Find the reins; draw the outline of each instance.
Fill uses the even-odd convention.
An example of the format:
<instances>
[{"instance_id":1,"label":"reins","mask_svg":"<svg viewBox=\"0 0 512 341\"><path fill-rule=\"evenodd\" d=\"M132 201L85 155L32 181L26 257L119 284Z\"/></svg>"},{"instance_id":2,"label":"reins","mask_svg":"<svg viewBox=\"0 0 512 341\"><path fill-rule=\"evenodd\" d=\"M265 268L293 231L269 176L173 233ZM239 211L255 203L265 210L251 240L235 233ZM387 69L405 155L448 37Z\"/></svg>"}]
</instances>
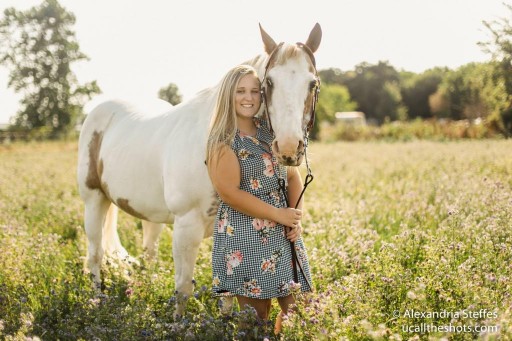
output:
<instances>
[{"instance_id":1,"label":"reins","mask_svg":"<svg viewBox=\"0 0 512 341\"><path fill-rule=\"evenodd\" d=\"M297 264L302 274L310 289L313 290L313 288L307 277L303 268L300 262L299 262L295 246L295 242L289 241L290 243L292 259L292 264L294 280L295 283L299 283L298 277ZM302 198L308 186L314 179L308 164L308 173L305 178L303 188L295 205L294 208L297 209ZM288 208L290 206L289 199L287 195L286 182L284 178L279 177L278 182L279 188L285 199ZM307 164L307 155L305 151L305 158Z\"/></svg>"},{"instance_id":2,"label":"reins","mask_svg":"<svg viewBox=\"0 0 512 341\"><path fill-rule=\"evenodd\" d=\"M308 160L307 153L309 138L309 132L314 126L316 106L320 89L320 80L317 74L315 58L309 47L301 43L296 44L305 51L309 56L314 67L316 79L316 85L312 90L314 91L309 121L304 128L304 154L307 170L307 174L305 178L303 188L295 205L294 208L297 209L304 194L308 186L314 179ZM270 115L268 108L267 93L267 88L266 86L268 70L278 50L284 43L279 43L269 56L265 69L264 75L260 92L266 115L269 129L272 135L274 135ZM308 279L302 266L298 259L297 252L295 246L295 242L290 241L294 282L299 283L297 266L299 268L310 289L313 290L313 286ZM281 173L279 171L278 186L285 199L288 208L290 204L287 192L286 183L285 179L281 177Z\"/></svg>"}]
</instances>

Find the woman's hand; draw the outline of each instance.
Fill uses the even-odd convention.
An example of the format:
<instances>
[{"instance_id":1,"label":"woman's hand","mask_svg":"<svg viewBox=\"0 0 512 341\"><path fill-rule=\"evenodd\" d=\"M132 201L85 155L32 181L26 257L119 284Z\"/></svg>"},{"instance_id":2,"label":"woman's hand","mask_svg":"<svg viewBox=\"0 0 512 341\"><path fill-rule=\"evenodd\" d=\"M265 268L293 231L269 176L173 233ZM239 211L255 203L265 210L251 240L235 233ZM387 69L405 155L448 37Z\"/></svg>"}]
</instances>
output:
<instances>
[{"instance_id":1,"label":"woman's hand","mask_svg":"<svg viewBox=\"0 0 512 341\"><path fill-rule=\"evenodd\" d=\"M302 215L302 211L298 209L290 208L277 208L277 215L275 221L285 226L286 238L291 241L294 242L298 240L301 234L302 230L301 223Z\"/></svg>"},{"instance_id":2,"label":"woman's hand","mask_svg":"<svg viewBox=\"0 0 512 341\"><path fill-rule=\"evenodd\" d=\"M285 226L292 227L296 227L299 225L302 218L302 211L298 209L290 208L277 208L276 211L275 221Z\"/></svg>"},{"instance_id":3,"label":"woman's hand","mask_svg":"<svg viewBox=\"0 0 512 341\"><path fill-rule=\"evenodd\" d=\"M302 227L300 222L297 227L294 228L286 227L286 238L292 242L296 242L298 240L302 233Z\"/></svg>"}]
</instances>

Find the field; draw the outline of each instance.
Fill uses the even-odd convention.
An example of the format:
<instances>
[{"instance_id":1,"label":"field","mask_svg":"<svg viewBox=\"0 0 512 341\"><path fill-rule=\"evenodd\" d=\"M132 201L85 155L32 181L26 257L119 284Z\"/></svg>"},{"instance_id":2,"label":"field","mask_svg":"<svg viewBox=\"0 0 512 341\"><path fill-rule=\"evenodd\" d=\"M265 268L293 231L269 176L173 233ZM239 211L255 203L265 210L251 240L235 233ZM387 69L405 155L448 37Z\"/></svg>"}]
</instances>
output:
<instances>
[{"instance_id":1,"label":"field","mask_svg":"<svg viewBox=\"0 0 512 341\"><path fill-rule=\"evenodd\" d=\"M309 153L315 178L306 194L304 226L304 238L309 254L316 290L311 296L298 298L298 306L286 321L282 338L286 340L435 339L459 340L512 338L512 140L484 140L452 142L398 142L312 143ZM172 225L162 234L159 259L156 264L141 260L142 266L132 269L128 278L124 270L114 264L104 267L105 289L99 296L93 292L90 278L84 271L86 244L83 228L82 203L78 195L75 177L76 142L0 145L0 339L85 340L161 340L275 339L269 327L245 328L249 313L235 311L231 317L221 317L216 299L210 297L210 239L203 243L195 272L196 292L189 300L186 314L179 322L173 319L175 301L172 254ZM131 255L141 256L142 233L140 222L122 213L119 223L120 237ZM276 304L272 312L273 319L278 312Z\"/></svg>"}]
</instances>

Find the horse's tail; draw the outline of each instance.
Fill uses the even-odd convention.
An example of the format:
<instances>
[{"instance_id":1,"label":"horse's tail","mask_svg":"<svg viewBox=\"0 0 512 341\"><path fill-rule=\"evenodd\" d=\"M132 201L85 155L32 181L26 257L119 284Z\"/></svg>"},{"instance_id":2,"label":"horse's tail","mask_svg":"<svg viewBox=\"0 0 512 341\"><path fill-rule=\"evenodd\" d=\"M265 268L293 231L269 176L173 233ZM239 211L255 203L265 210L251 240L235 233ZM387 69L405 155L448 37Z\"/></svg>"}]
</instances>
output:
<instances>
[{"instance_id":1,"label":"horse's tail","mask_svg":"<svg viewBox=\"0 0 512 341\"><path fill-rule=\"evenodd\" d=\"M117 231L118 210L117 206L111 203L107 213L105 219L102 232L102 238L103 248L106 254L110 257L123 259L129 255L122 245Z\"/></svg>"}]
</instances>

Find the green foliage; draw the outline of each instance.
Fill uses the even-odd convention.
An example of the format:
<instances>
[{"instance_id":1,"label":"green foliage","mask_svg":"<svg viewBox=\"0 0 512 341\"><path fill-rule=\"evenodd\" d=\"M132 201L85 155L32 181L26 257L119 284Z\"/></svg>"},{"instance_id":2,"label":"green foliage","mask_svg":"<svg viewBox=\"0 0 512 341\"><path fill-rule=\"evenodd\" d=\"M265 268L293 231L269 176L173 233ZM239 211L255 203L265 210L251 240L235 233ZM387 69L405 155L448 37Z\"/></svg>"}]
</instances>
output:
<instances>
[{"instance_id":1,"label":"green foliage","mask_svg":"<svg viewBox=\"0 0 512 341\"><path fill-rule=\"evenodd\" d=\"M329 69L320 70L319 69L318 74L321 79L323 83L328 84L339 84L339 85L343 84L343 83L345 79L344 72L341 70L337 68L327 68Z\"/></svg>"},{"instance_id":2,"label":"green foliage","mask_svg":"<svg viewBox=\"0 0 512 341\"><path fill-rule=\"evenodd\" d=\"M350 95L347 88L336 84L326 84L321 87L321 91L319 95L319 101L317 107L317 117L320 121L335 122L335 113L343 111L351 111L355 110L357 104L350 99Z\"/></svg>"},{"instance_id":3,"label":"green foliage","mask_svg":"<svg viewBox=\"0 0 512 341\"><path fill-rule=\"evenodd\" d=\"M182 99L182 95L180 94L179 89L177 85L171 82L168 86L164 87L159 90L158 95L159 98L168 102L174 105L181 103Z\"/></svg>"},{"instance_id":4,"label":"green foliage","mask_svg":"<svg viewBox=\"0 0 512 341\"><path fill-rule=\"evenodd\" d=\"M83 270L86 242L83 226L83 205L77 193L75 175L76 143L13 144L0 149L0 339L85 340L264 340L367 340L448 339L452 340L505 339L512 337L512 275L511 222L512 164L509 152L512 147L510 140L481 141L384 143L372 142L311 144L311 164L316 177L305 195L304 236L316 289L311 295L298 297L297 305L283 323L283 336L275 337L269 324L256 324L252 313L235 310L230 317L221 317L217 300L211 297L211 238L202 242L195 272L196 288L193 296L189 298L185 317L174 320L174 303L181 298L174 295L174 268L172 258L172 236L168 228L161 234L159 262L149 263L142 258L140 267L103 266L105 289L99 296L93 292L91 279ZM121 240L132 255L142 256L142 236L135 220L120 213L119 228ZM500 326L499 331L455 333L442 332L408 333L402 328L430 322L435 325ZM455 312L489 310L497 313L496 318L475 317L463 319L408 317L403 313L412 309L419 312L442 311ZM271 313L273 320L279 310L275 301Z\"/></svg>"},{"instance_id":5,"label":"green foliage","mask_svg":"<svg viewBox=\"0 0 512 341\"><path fill-rule=\"evenodd\" d=\"M477 118L483 118L487 120L489 128L507 136L508 132L506 126L506 114L509 110L512 99L512 94L507 91L506 80L499 64L494 62L488 63L470 63L462 66L456 70L448 72L439 86L437 92L431 96L431 106L433 113L440 117L450 117L456 119L468 119L473 120Z\"/></svg>"},{"instance_id":6,"label":"green foliage","mask_svg":"<svg viewBox=\"0 0 512 341\"><path fill-rule=\"evenodd\" d=\"M419 74L403 72L400 73L401 81L401 92L403 103L407 107L408 117L409 119L420 118L427 119L433 117L429 100L430 96L436 92L440 83L443 79L444 75L448 70L445 68L435 68Z\"/></svg>"},{"instance_id":7,"label":"green foliage","mask_svg":"<svg viewBox=\"0 0 512 341\"><path fill-rule=\"evenodd\" d=\"M350 96L357 104L357 110L365 113L367 119L381 124L387 119L393 120L400 119L405 119L407 115L407 109L402 103L399 80L400 80L399 73L391 66L386 62L379 62L376 66L365 62L356 66L355 71L343 72L337 69L329 69L320 72L320 75L326 83L332 82L338 84L346 86L349 90Z\"/></svg>"},{"instance_id":8,"label":"green foliage","mask_svg":"<svg viewBox=\"0 0 512 341\"><path fill-rule=\"evenodd\" d=\"M439 91L443 96L447 104L447 108L449 117L459 120L464 119L474 119L480 117L487 117L489 114L489 109L486 104L481 91L491 80L488 76L491 65L480 63L469 63L453 71L448 71L439 88Z\"/></svg>"},{"instance_id":9,"label":"green foliage","mask_svg":"<svg viewBox=\"0 0 512 341\"><path fill-rule=\"evenodd\" d=\"M478 43L486 51L492 55L496 71L495 76L496 81L506 94L506 105L494 108L493 116L499 128L510 137L512 134L512 71L511 67L512 59L512 23L510 16L512 13L512 5L503 3L509 15L496 20L490 21L484 21L485 27L489 30L492 35L491 41Z\"/></svg>"},{"instance_id":10,"label":"green foliage","mask_svg":"<svg viewBox=\"0 0 512 341\"><path fill-rule=\"evenodd\" d=\"M352 111L356 109L357 104L351 100L350 95L346 87L336 84L328 84L328 83L321 86L321 90L319 96L319 100L316 109L316 124L310 136L315 139L318 135L318 128L322 122L334 122L336 112L347 111Z\"/></svg>"},{"instance_id":11,"label":"green foliage","mask_svg":"<svg viewBox=\"0 0 512 341\"><path fill-rule=\"evenodd\" d=\"M17 114L14 122L16 126L25 130L38 129L42 131L48 131L48 137L57 137L65 135L81 120L83 105L91 96L101 91L95 81L80 86L71 68L72 63L88 59L81 51L72 28L75 22L75 16L60 5L57 0L45 0L40 6L34 7L26 11L19 11L13 8L6 9L3 18L0 22L0 62L10 69L8 85L17 92L21 92L25 95L21 102L22 108Z\"/></svg>"}]
</instances>

